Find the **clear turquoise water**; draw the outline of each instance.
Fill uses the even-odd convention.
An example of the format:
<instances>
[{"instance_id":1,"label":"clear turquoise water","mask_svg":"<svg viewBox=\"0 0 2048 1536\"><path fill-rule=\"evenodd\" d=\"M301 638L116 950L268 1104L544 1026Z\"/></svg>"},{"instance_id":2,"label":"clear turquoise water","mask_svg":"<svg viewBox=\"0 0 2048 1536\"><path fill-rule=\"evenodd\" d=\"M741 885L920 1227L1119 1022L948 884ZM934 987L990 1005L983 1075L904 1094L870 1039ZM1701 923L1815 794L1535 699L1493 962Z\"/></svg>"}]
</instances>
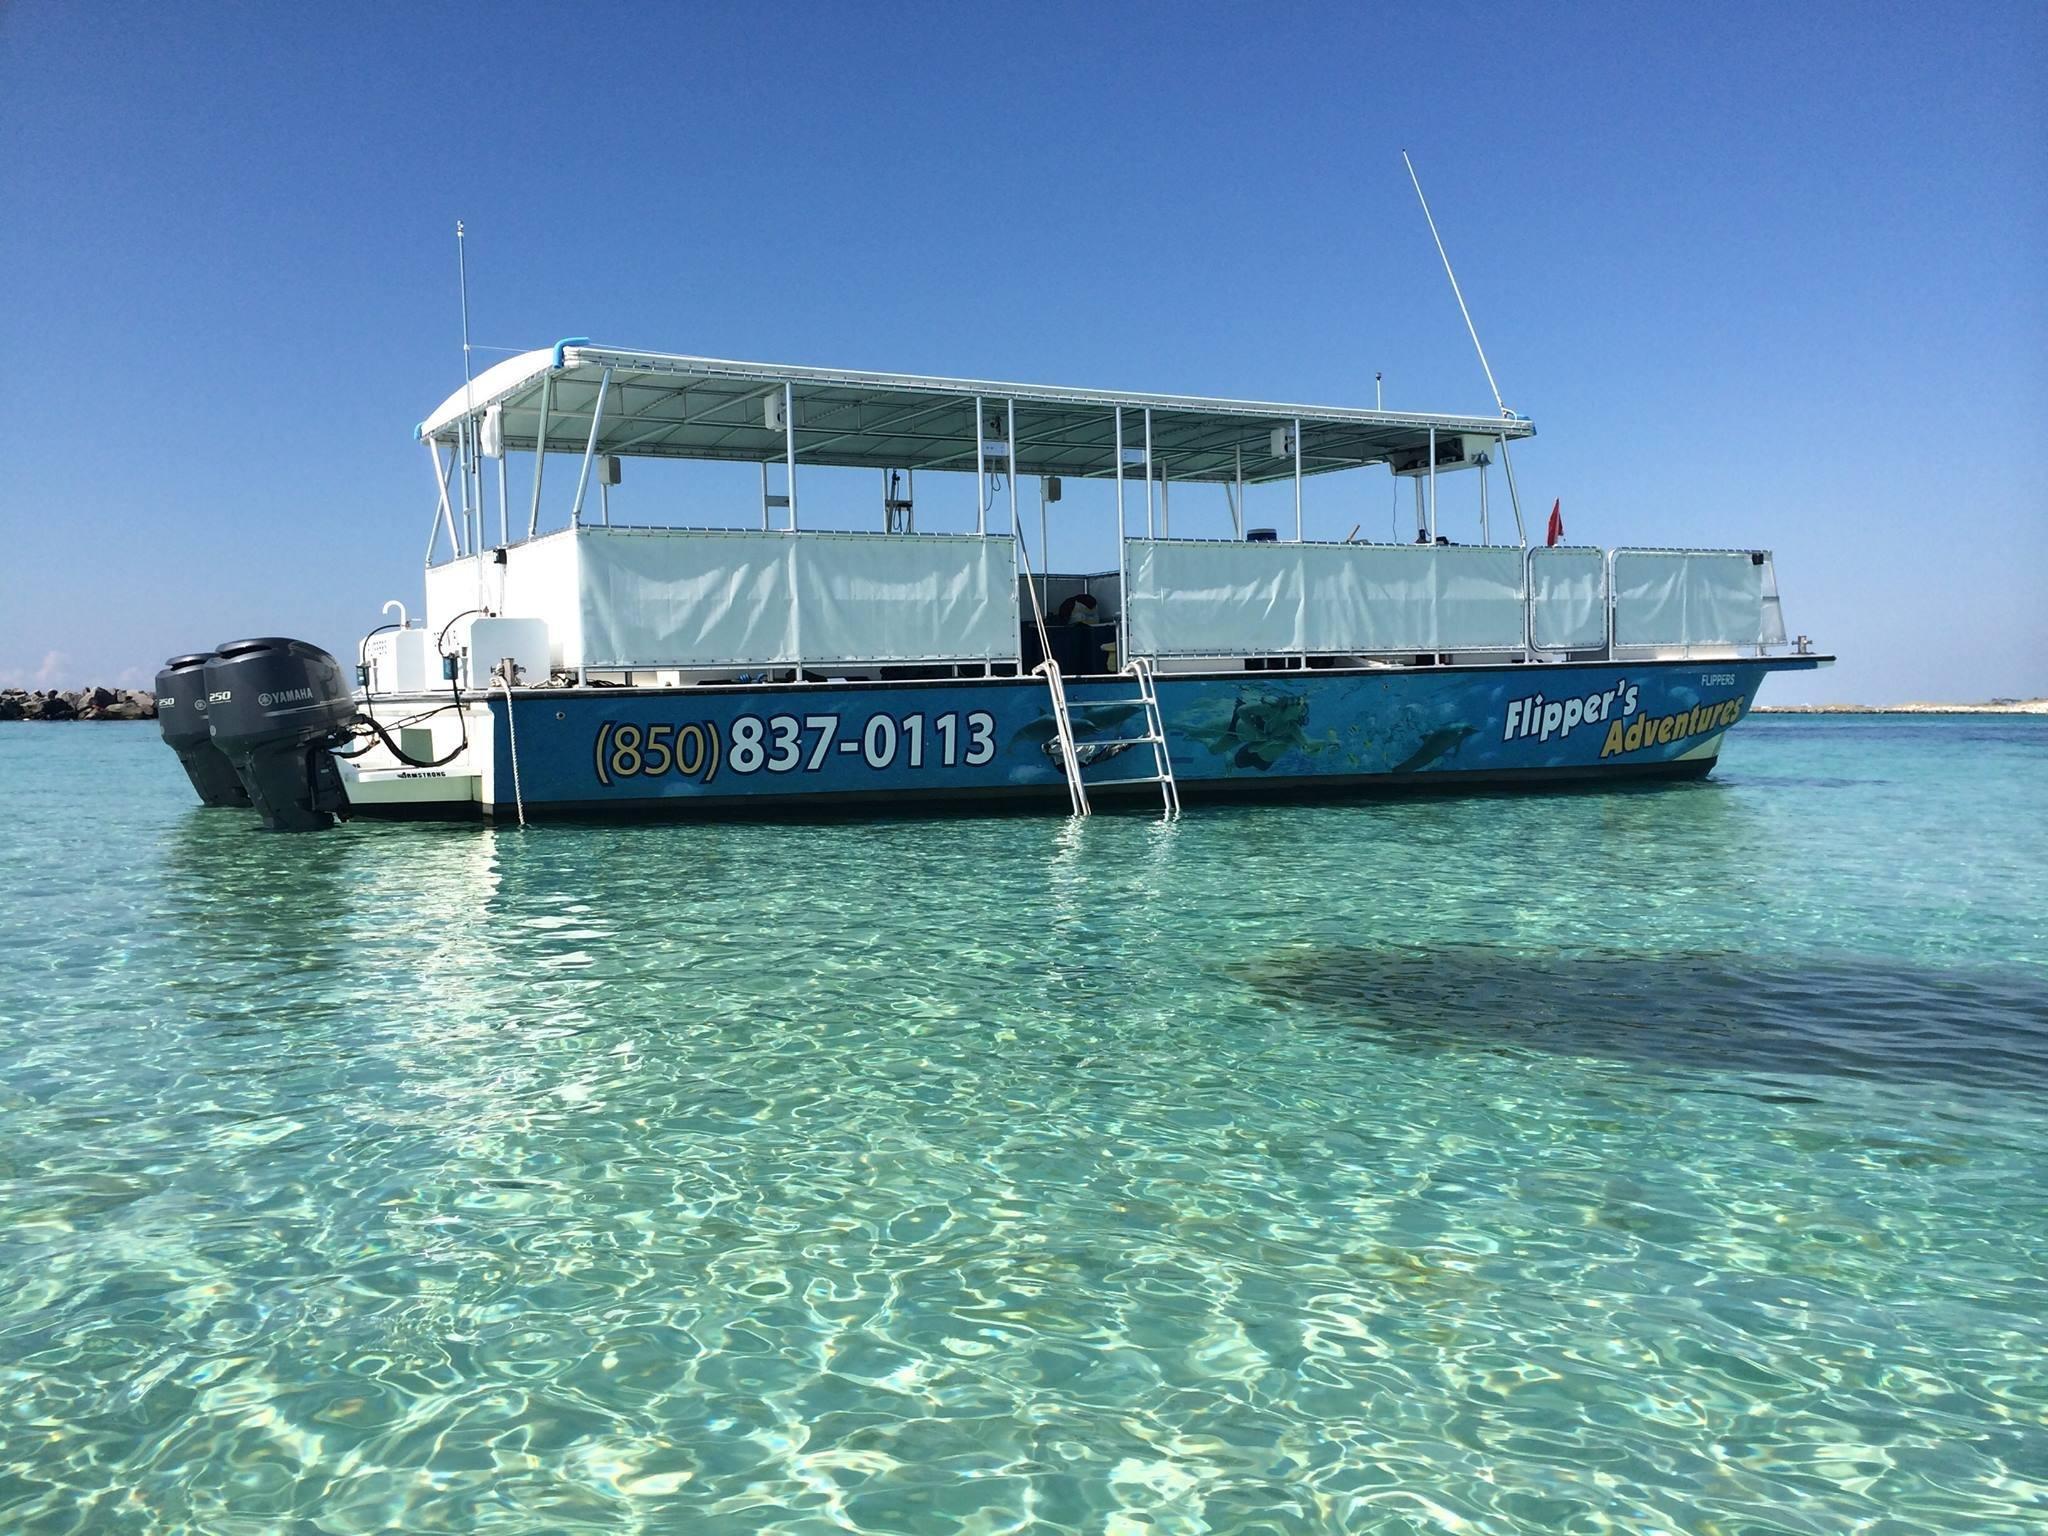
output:
<instances>
[{"instance_id":1,"label":"clear turquoise water","mask_svg":"<svg viewBox=\"0 0 2048 1536\"><path fill-rule=\"evenodd\" d=\"M1646 792L1195 812L1175 828L1119 817L837 826L493 830L365 826L294 840L195 807L151 726L0 726L0 1530L11 1532L698 1531L2030 1532L2048 1523L2048 721L1756 721L1737 732L1715 781Z\"/></svg>"}]
</instances>

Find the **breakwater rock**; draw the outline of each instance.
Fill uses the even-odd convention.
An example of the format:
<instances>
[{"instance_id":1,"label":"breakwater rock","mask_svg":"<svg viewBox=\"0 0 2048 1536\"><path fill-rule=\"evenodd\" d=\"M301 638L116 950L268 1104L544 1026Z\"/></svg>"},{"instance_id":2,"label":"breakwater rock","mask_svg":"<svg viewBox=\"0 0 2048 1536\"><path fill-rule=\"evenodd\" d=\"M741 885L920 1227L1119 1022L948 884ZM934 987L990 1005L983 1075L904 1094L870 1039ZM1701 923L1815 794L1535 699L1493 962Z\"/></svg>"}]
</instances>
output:
<instances>
[{"instance_id":1,"label":"breakwater rock","mask_svg":"<svg viewBox=\"0 0 2048 1536\"><path fill-rule=\"evenodd\" d=\"M0 721L145 720L157 717L156 699L149 690L113 689L95 686L77 690L31 691L13 688L0 690Z\"/></svg>"},{"instance_id":2,"label":"breakwater rock","mask_svg":"<svg viewBox=\"0 0 2048 1536\"><path fill-rule=\"evenodd\" d=\"M1807 705L1761 704L1754 706L1752 713L1785 714L1901 714L2048 715L2048 698L2008 699L1979 702L1911 702L1889 705L1837 704Z\"/></svg>"}]
</instances>

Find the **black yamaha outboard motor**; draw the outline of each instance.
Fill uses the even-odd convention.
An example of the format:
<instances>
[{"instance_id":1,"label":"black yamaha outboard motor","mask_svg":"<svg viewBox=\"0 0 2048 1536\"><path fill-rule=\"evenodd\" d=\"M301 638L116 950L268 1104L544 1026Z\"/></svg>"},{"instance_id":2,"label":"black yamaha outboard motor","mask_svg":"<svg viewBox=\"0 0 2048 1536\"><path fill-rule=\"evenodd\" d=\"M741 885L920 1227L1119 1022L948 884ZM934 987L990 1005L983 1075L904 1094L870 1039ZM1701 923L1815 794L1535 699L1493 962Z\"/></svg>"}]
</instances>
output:
<instances>
[{"instance_id":1,"label":"black yamaha outboard motor","mask_svg":"<svg viewBox=\"0 0 2048 1536\"><path fill-rule=\"evenodd\" d=\"M322 830L348 814L347 794L329 747L338 744L358 710L340 664L329 653L305 642L270 636L222 644L204 668L211 739L232 764L267 829L280 830Z\"/></svg>"},{"instance_id":2,"label":"black yamaha outboard motor","mask_svg":"<svg viewBox=\"0 0 2048 1536\"><path fill-rule=\"evenodd\" d=\"M204 667L214 656L211 652L171 657L156 677L157 716L162 738L175 750L204 806L248 808L250 800L232 764L213 742L208 721Z\"/></svg>"}]
</instances>

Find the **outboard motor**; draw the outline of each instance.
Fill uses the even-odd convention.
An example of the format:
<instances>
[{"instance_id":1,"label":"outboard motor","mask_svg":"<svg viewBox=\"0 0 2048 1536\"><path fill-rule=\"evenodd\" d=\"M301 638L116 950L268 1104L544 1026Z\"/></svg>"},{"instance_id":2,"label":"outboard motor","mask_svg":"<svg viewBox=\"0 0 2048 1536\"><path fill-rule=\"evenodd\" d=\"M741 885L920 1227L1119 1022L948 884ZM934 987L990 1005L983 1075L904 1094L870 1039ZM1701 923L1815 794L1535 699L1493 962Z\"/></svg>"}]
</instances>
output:
<instances>
[{"instance_id":1,"label":"outboard motor","mask_svg":"<svg viewBox=\"0 0 2048 1536\"><path fill-rule=\"evenodd\" d=\"M341 666L329 653L305 642L271 636L222 644L204 666L211 740L230 760L265 826L273 830L322 830L348 814L347 794L331 751L358 710Z\"/></svg>"},{"instance_id":2,"label":"outboard motor","mask_svg":"<svg viewBox=\"0 0 2048 1536\"><path fill-rule=\"evenodd\" d=\"M176 752L204 806L248 808L251 801L232 764L213 742L208 721L204 667L214 657L212 652L178 656L169 659L156 678L157 717L162 737Z\"/></svg>"}]
</instances>

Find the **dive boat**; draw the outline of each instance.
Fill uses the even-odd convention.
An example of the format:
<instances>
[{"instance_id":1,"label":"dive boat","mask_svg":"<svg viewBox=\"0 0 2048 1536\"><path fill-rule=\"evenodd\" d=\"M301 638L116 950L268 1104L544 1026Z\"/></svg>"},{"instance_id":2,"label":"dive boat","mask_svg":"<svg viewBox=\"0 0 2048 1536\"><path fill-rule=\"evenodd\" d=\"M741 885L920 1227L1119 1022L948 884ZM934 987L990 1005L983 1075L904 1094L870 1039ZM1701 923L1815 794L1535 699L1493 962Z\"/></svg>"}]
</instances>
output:
<instances>
[{"instance_id":1,"label":"dive boat","mask_svg":"<svg viewBox=\"0 0 2048 1536\"><path fill-rule=\"evenodd\" d=\"M160 722L205 803L253 805L273 828L321 828L344 816L509 817L897 813L1019 804L1076 815L1126 802L1178 815L1182 799L1326 797L1477 785L1546 785L1703 777L1770 673L1827 665L1802 637L1788 645L1770 551L1532 545L1514 482L1511 447L1534 433L1528 419L1298 405L761 364L611 349L578 337L506 359L465 384L416 428L435 475L422 622L399 618L364 637L353 679L330 654L299 641L259 638L173 659L159 678ZM1414 527L1380 542L1304 538L1304 486L1383 473L1414 483ZM1046 570L1047 507L1099 503L1097 570ZM1439 485L1477 490L1477 521L1454 543L1439 516ZM1487 489L1494 466L1505 476L1516 537L1496 541ZM832 471L863 471L859 519L827 494ZM674 468L643 461L691 461L710 492L680 496ZM626 461L652 488L639 522L624 487ZM1279 527L1247 527L1249 498L1261 489ZM1019 509L1021 487L1040 500L1035 531Z\"/></svg>"}]
</instances>

